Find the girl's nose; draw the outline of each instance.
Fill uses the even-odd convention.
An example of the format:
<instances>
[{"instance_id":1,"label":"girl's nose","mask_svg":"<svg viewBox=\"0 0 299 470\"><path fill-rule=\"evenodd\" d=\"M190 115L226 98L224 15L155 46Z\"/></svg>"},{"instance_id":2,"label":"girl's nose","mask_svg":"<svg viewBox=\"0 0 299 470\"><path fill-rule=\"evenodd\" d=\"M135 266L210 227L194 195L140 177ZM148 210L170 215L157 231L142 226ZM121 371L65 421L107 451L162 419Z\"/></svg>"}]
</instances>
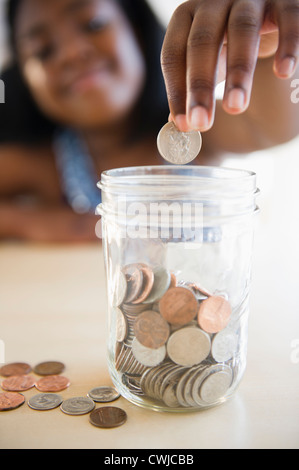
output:
<instances>
[{"instance_id":1,"label":"girl's nose","mask_svg":"<svg viewBox=\"0 0 299 470\"><path fill-rule=\"evenodd\" d=\"M70 65L73 63L85 61L89 59L92 55L94 51L93 46L90 41L78 32L63 31L60 38L57 37L58 44L57 53L57 59L61 65Z\"/></svg>"}]
</instances>

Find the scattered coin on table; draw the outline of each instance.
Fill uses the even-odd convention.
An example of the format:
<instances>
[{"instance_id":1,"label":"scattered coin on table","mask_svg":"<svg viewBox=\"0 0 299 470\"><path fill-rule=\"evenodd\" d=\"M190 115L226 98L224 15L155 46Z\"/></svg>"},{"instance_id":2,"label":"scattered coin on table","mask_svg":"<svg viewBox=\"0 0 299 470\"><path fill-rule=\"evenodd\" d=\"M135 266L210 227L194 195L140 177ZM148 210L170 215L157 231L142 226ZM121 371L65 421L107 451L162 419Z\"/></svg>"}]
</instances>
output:
<instances>
[{"instance_id":1,"label":"scattered coin on table","mask_svg":"<svg viewBox=\"0 0 299 470\"><path fill-rule=\"evenodd\" d=\"M62 411L67 414L75 416L87 414L95 408L95 402L91 399L87 397L74 397L64 400L60 406L61 411Z\"/></svg>"},{"instance_id":2,"label":"scattered coin on table","mask_svg":"<svg viewBox=\"0 0 299 470\"><path fill-rule=\"evenodd\" d=\"M88 395L94 402L105 403L114 401L120 397L120 393L113 387L107 386L102 386L94 388L88 392Z\"/></svg>"},{"instance_id":3,"label":"scattered coin on table","mask_svg":"<svg viewBox=\"0 0 299 470\"><path fill-rule=\"evenodd\" d=\"M65 369L65 365L61 362L57 361L47 361L37 364L33 369L34 373L38 375L44 376L49 375L57 375L61 374L64 370Z\"/></svg>"},{"instance_id":4,"label":"scattered coin on table","mask_svg":"<svg viewBox=\"0 0 299 470\"><path fill-rule=\"evenodd\" d=\"M90 423L97 427L104 428L112 428L117 427L122 425L126 422L127 418L127 414L123 409L116 407L107 406L105 407L98 408L91 412L90 417Z\"/></svg>"},{"instance_id":5,"label":"scattered coin on table","mask_svg":"<svg viewBox=\"0 0 299 470\"><path fill-rule=\"evenodd\" d=\"M0 370L0 375L6 377L20 375L25 375L30 373L32 369L30 365L26 363L20 362L16 362L14 363L6 364L1 367Z\"/></svg>"},{"instance_id":6,"label":"scattered coin on table","mask_svg":"<svg viewBox=\"0 0 299 470\"><path fill-rule=\"evenodd\" d=\"M28 390L34 387L35 385L36 380L33 376L29 375L17 375L15 376L11 376L5 379L1 382L1 386L3 390L19 392Z\"/></svg>"},{"instance_id":7,"label":"scattered coin on table","mask_svg":"<svg viewBox=\"0 0 299 470\"><path fill-rule=\"evenodd\" d=\"M24 395L21 394L16 392L2 392L4 393L0 393L0 411L4 411L13 410L19 407L25 403L25 399Z\"/></svg>"},{"instance_id":8,"label":"scattered coin on table","mask_svg":"<svg viewBox=\"0 0 299 470\"><path fill-rule=\"evenodd\" d=\"M35 395L28 400L28 406L33 409L35 410L42 411L51 410L56 408L61 404L63 400L62 396L59 395L54 393L40 393Z\"/></svg>"},{"instance_id":9,"label":"scattered coin on table","mask_svg":"<svg viewBox=\"0 0 299 470\"><path fill-rule=\"evenodd\" d=\"M51 376L47 376L43 377L37 381L35 385L38 390L42 392L58 392L63 390L69 387L70 383L69 379L66 377L58 375L53 375Z\"/></svg>"}]
</instances>

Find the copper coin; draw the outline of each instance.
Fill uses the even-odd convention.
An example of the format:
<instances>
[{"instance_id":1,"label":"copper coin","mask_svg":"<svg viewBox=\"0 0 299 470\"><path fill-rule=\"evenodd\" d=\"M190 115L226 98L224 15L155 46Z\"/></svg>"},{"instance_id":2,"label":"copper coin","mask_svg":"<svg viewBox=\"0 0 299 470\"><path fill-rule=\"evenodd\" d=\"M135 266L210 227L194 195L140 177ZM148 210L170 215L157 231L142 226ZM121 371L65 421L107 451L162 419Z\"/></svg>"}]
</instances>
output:
<instances>
[{"instance_id":1,"label":"copper coin","mask_svg":"<svg viewBox=\"0 0 299 470\"><path fill-rule=\"evenodd\" d=\"M177 286L177 279L174 273L172 272L170 273L171 277L171 279L170 286L168 287L172 288Z\"/></svg>"},{"instance_id":2,"label":"copper coin","mask_svg":"<svg viewBox=\"0 0 299 470\"><path fill-rule=\"evenodd\" d=\"M228 324L230 319L231 313L231 307L228 301L224 297L220 296L212 296L207 299L203 301L200 305L198 312L198 323L201 328L208 333L217 333L225 328Z\"/></svg>"},{"instance_id":3,"label":"copper coin","mask_svg":"<svg viewBox=\"0 0 299 470\"><path fill-rule=\"evenodd\" d=\"M0 368L0 375L7 377L12 376L21 375L25 375L31 372L31 367L29 364L25 363L15 362L17 363L13 363L7 364L5 365Z\"/></svg>"},{"instance_id":4,"label":"copper coin","mask_svg":"<svg viewBox=\"0 0 299 470\"><path fill-rule=\"evenodd\" d=\"M90 422L95 426L103 428L111 428L119 426L125 423L127 419L127 415L125 411L117 407L105 406L106 407L101 407L94 410L90 415Z\"/></svg>"},{"instance_id":5,"label":"copper coin","mask_svg":"<svg viewBox=\"0 0 299 470\"><path fill-rule=\"evenodd\" d=\"M125 303L129 303L137 299L139 295L141 292L143 284L143 274L141 270L137 268L137 264L133 264L127 266L123 268L123 271L126 277L127 283L127 291L126 296L124 301Z\"/></svg>"},{"instance_id":6,"label":"copper coin","mask_svg":"<svg viewBox=\"0 0 299 470\"><path fill-rule=\"evenodd\" d=\"M159 303L160 312L166 321L173 325L184 325L188 323L193 320L197 313L198 307L198 303L196 298L192 291L187 288L183 287L175 287L168 290L162 298Z\"/></svg>"},{"instance_id":7,"label":"copper coin","mask_svg":"<svg viewBox=\"0 0 299 470\"><path fill-rule=\"evenodd\" d=\"M6 411L15 409L22 405L25 401L25 397L21 394L14 392L3 392L5 393L0 393L0 411Z\"/></svg>"},{"instance_id":8,"label":"copper coin","mask_svg":"<svg viewBox=\"0 0 299 470\"><path fill-rule=\"evenodd\" d=\"M62 363L57 361L48 361L37 364L33 369L36 374L44 376L45 375L58 375L64 371L65 367L66 366Z\"/></svg>"},{"instance_id":9,"label":"copper coin","mask_svg":"<svg viewBox=\"0 0 299 470\"><path fill-rule=\"evenodd\" d=\"M42 392L58 392L63 390L67 388L70 384L70 383L69 379L63 376L57 375L53 375L51 376L47 376L43 377L37 381L35 385L38 390Z\"/></svg>"},{"instance_id":10,"label":"copper coin","mask_svg":"<svg viewBox=\"0 0 299 470\"><path fill-rule=\"evenodd\" d=\"M152 289L154 282L154 274L151 268L144 264L138 264L137 267L142 273L143 275L143 283L140 295L138 297L136 300L132 301L133 304L139 304L143 302L149 295Z\"/></svg>"},{"instance_id":11,"label":"copper coin","mask_svg":"<svg viewBox=\"0 0 299 470\"><path fill-rule=\"evenodd\" d=\"M158 313L154 311L146 311L138 316L134 324L134 332L137 339L143 346L153 349L157 349L164 345L167 341L169 337L170 331L169 325L165 319Z\"/></svg>"},{"instance_id":12,"label":"copper coin","mask_svg":"<svg viewBox=\"0 0 299 470\"><path fill-rule=\"evenodd\" d=\"M28 390L34 387L36 381L34 377L29 375L16 375L18 376L13 376L9 377L2 381L1 385L2 389L6 390L7 391L16 391L14 392L24 391Z\"/></svg>"}]
</instances>

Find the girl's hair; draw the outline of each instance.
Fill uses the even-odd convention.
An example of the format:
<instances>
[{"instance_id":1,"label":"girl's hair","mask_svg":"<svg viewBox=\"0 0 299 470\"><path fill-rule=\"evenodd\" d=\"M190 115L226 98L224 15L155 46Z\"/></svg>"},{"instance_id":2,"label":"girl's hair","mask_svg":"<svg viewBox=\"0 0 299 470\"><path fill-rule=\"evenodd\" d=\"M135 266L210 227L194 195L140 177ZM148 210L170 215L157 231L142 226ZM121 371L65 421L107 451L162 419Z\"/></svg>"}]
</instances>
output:
<instances>
[{"instance_id":1,"label":"girl's hair","mask_svg":"<svg viewBox=\"0 0 299 470\"><path fill-rule=\"evenodd\" d=\"M146 83L139 101L139 113L133 138L137 139L147 134L156 134L167 119L168 109L165 87L160 64L160 54L165 32L163 27L145 0L116 0L128 18L139 41L144 54L146 66ZM10 33L10 44L13 55L12 63L2 74L1 78L5 85L5 104L0 105L0 142L32 144L38 144L52 139L53 134L60 126L51 120L41 112L35 103L23 79L18 63L14 40L16 16L21 0L8 0L7 17Z\"/></svg>"}]
</instances>

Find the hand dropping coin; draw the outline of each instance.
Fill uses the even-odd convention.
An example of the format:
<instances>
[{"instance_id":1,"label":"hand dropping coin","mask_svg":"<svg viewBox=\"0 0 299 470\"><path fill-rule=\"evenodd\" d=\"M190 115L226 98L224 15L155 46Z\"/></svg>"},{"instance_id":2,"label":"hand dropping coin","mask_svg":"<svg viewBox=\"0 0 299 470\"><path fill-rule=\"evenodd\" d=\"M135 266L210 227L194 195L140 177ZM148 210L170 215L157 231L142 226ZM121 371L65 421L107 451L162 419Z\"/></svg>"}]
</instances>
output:
<instances>
[{"instance_id":1,"label":"hand dropping coin","mask_svg":"<svg viewBox=\"0 0 299 470\"><path fill-rule=\"evenodd\" d=\"M182 165L192 162L198 155L202 146L202 138L200 132L196 131L184 132L179 131L173 122L168 122L161 130L158 135L157 142L158 149L162 157L169 162L178 165Z\"/></svg>"}]
</instances>

